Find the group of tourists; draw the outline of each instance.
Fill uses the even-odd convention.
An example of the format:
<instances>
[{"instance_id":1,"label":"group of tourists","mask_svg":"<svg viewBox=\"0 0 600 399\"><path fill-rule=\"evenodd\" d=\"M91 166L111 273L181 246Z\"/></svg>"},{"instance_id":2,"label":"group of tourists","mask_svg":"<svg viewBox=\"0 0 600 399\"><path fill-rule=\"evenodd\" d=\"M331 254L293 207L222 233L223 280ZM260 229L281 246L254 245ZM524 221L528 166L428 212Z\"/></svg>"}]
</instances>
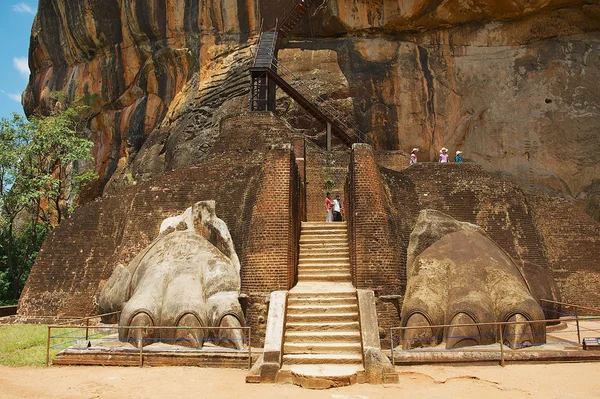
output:
<instances>
[{"instance_id":1,"label":"group of tourists","mask_svg":"<svg viewBox=\"0 0 600 399\"><path fill-rule=\"evenodd\" d=\"M331 197L329 192L327 192L325 200L326 210L326 222L339 222L343 221L344 209L338 193L335 199L331 201Z\"/></svg>"},{"instance_id":2,"label":"group of tourists","mask_svg":"<svg viewBox=\"0 0 600 399\"><path fill-rule=\"evenodd\" d=\"M444 147L440 150L438 162L443 163L449 163L449 158L448 149ZM413 164L417 163L417 152L420 150L417 148L413 148L410 155L409 161L409 165L413 165ZM463 161L462 154L461 150L456 151L454 161L457 163L462 163Z\"/></svg>"}]
</instances>

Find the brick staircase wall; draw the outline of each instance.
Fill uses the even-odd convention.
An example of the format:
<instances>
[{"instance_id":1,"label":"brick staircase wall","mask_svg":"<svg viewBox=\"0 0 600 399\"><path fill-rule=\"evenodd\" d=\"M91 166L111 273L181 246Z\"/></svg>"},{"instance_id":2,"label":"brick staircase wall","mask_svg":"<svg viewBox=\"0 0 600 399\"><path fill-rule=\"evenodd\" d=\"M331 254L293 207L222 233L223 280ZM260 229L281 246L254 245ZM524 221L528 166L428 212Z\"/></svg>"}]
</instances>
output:
<instances>
[{"instance_id":1,"label":"brick staircase wall","mask_svg":"<svg viewBox=\"0 0 600 399\"><path fill-rule=\"evenodd\" d=\"M401 224L397 213L392 204L371 147L364 144L353 145L348 182L347 218L349 226L349 240L353 282L356 288L373 290L378 298L401 295L404 291L406 285L405 266L400 251L402 246L401 237L397 233ZM399 314L397 302L378 300L376 304L380 327L386 328L398 324Z\"/></svg>"},{"instance_id":2,"label":"brick staircase wall","mask_svg":"<svg viewBox=\"0 0 600 399\"><path fill-rule=\"evenodd\" d=\"M592 307L600 308L600 266L598 262L598 255L600 251L600 223L588 215L584 210L584 202L569 200L541 195L528 196L532 211L533 219L540 234L541 240L546 253L548 262L553 272L555 280L559 286L563 300L569 303Z\"/></svg>"},{"instance_id":3,"label":"brick staircase wall","mask_svg":"<svg viewBox=\"0 0 600 399\"><path fill-rule=\"evenodd\" d=\"M532 215L531 207L524 192L514 183L494 177L475 164L459 164L419 163L401 172L382 169L382 173L400 221L401 252L402 262L406 263L406 252L410 235L420 210L425 209L437 209L459 220L480 225L494 241L514 259L532 288L532 295L539 299L560 299L556 286L553 282L553 271L546 258L546 254Z\"/></svg>"},{"instance_id":4,"label":"brick staircase wall","mask_svg":"<svg viewBox=\"0 0 600 399\"><path fill-rule=\"evenodd\" d=\"M488 235L525 269L532 265L538 265L549 271L548 264L534 223L526 196L516 184L494 177L475 164L460 164L418 163L400 173L384 169L382 173L402 223L403 259L406 259L407 238L415 223L419 211L423 209L437 209L459 220L476 224L484 228Z\"/></svg>"}]
</instances>

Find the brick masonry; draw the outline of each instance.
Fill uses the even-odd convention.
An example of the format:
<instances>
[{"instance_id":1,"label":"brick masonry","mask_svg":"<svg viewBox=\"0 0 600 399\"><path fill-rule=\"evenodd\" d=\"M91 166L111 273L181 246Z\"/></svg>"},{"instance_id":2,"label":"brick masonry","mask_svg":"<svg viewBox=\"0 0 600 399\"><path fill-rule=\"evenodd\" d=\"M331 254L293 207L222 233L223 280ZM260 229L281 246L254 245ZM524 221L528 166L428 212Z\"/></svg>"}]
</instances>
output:
<instances>
[{"instance_id":1,"label":"brick masonry","mask_svg":"<svg viewBox=\"0 0 600 399\"><path fill-rule=\"evenodd\" d=\"M315 145L315 144L307 140L306 145L306 201L307 221L315 222L320 221L325 221L326 214L325 205L325 194L330 191L332 200L338 193L345 206L345 197L346 181L348 174L348 167L350 160L350 151L336 151L328 152Z\"/></svg>"},{"instance_id":2,"label":"brick masonry","mask_svg":"<svg viewBox=\"0 0 600 399\"><path fill-rule=\"evenodd\" d=\"M20 299L19 312L21 316L46 316L75 317L96 314L98 294L118 263L125 265L157 236L160 225L164 218L178 214L197 201L215 199L217 216L227 223L241 262L242 292L246 298L241 305L245 308L247 322L253 329L255 342L259 343L263 338L268 296L272 290L289 289L294 282L299 232L298 204L300 183L299 174L289 142L289 129L270 114L253 114L224 121L219 144L213 154L199 165L167 173L149 183L130 187L113 196L101 198L82 207L56 229L45 242Z\"/></svg>"},{"instance_id":3,"label":"brick masonry","mask_svg":"<svg viewBox=\"0 0 600 399\"><path fill-rule=\"evenodd\" d=\"M533 219L540 234L542 243L546 253L548 262L553 272L555 280L559 286L563 300L569 303L591 307L600 308L600 266L597 259L600 252L600 223L588 215L584 210L585 204L580 201L574 201L540 195L528 196L532 211Z\"/></svg>"},{"instance_id":4,"label":"brick masonry","mask_svg":"<svg viewBox=\"0 0 600 399\"><path fill-rule=\"evenodd\" d=\"M348 181L348 217L350 236L350 246L353 281L357 288L374 290L379 299L376 304L381 328L386 328L397 323L399 319L397 301L382 301L383 298L403 294L406 285L405 266L401 254L402 240L398 233L400 222L394 209L372 150L370 146L363 144L354 144Z\"/></svg>"},{"instance_id":5,"label":"brick masonry","mask_svg":"<svg viewBox=\"0 0 600 399\"><path fill-rule=\"evenodd\" d=\"M398 309L401 303L393 300L404 295L406 281L405 270L407 249L411 232L421 209L437 209L459 220L476 224L484 228L488 235L513 258L530 281L541 279L538 275L546 274L555 280L562 293L562 299L568 302L591 306L599 304L600 295L597 288L600 281L600 268L595 265L593 255L600 251L599 224L583 212L582 207L571 201L528 196L514 183L494 177L475 164L458 164L420 163L409 168L393 165L398 156L377 156L367 145L354 145L347 187L351 253L354 282L358 288L374 289L378 298L377 305L380 327L385 328L399 323ZM399 172L376 165L382 159L386 159L385 165L398 167Z\"/></svg>"}]
</instances>

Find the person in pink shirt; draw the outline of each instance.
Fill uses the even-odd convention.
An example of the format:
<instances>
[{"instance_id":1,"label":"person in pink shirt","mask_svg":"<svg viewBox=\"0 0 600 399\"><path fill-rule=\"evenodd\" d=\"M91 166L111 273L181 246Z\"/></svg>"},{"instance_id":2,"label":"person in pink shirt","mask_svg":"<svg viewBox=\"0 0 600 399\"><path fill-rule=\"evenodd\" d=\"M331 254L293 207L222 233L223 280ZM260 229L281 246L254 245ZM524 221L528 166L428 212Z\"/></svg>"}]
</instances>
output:
<instances>
[{"instance_id":1,"label":"person in pink shirt","mask_svg":"<svg viewBox=\"0 0 600 399\"><path fill-rule=\"evenodd\" d=\"M330 197L330 193L328 192L327 191L325 200L326 210L326 222L332 222L333 220L332 202Z\"/></svg>"},{"instance_id":2,"label":"person in pink shirt","mask_svg":"<svg viewBox=\"0 0 600 399\"><path fill-rule=\"evenodd\" d=\"M414 164L417 163L417 157L416 153L420 150L417 148L413 148L411 152L409 162L409 166Z\"/></svg>"},{"instance_id":3,"label":"person in pink shirt","mask_svg":"<svg viewBox=\"0 0 600 399\"><path fill-rule=\"evenodd\" d=\"M439 161L439 162L443 163L447 163L449 159L448 150L444 147L440 150Z\"/></svg>"}]
</instances>

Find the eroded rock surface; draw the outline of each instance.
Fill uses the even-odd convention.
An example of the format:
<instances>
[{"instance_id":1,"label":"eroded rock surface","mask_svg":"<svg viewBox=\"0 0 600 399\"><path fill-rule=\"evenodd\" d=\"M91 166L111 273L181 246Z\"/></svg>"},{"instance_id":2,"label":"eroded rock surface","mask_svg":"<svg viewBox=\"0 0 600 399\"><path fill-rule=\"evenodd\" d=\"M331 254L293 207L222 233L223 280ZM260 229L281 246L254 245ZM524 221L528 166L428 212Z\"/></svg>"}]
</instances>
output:
<instances>
[{"instance_id":1,"label":"eroded rock surface","mask_svg":"<svg viewBox=\"0 0 600 399\"><path fill-rule=\"evenodd\" d=\"M160 234L150 245L136 256L126 268L119 264L100 294L99 305L101 313L121 311L119 320L120 330L119 336L122 341L127 341L136 346L152 344L157 341L195 347L202 347L205 339L217 339L216 344L241 348L243 344L243 330L177 329L153 329L152 326L227 327L239 327L245 324L244 318L238 298L240 293L240 264L230 234L224 222L215 215L214 201L202 201L187 209L182 215L166 219L161 225ZM151 328L145 329L131 328L137 326Z\"/></svg>"},{"instance_id":2,"label":"eroded rock surface","mask_svg":"<svg viewBox=\"0 0 600 399\"><path fill-rule=\"evenodd\" d=\"M490 344L500 340L500 332L497 326L460 326L464 324L501 322L512 322L544 320L544 313L529 288L530 284L512 259L479 228L469 223L457 221L437 211L425 210L420 213L408 250L407 275L408 282L402 310L402 325L419 328L406 330L402 340L404 349L439 345L443 340L448 348ZM515 349L545 342L545 328L542 323L505 325L502 330L503 342ZM431 325L458 325L447 328L430 328Z\"/></svg>"},{"instance_id":3,"label":"eroded rock surface","mask_svg":"<svg viewBox=\"0 0 600 399\"><path fill-rule=\"evenodd\" d=\"M305 79L329 102L339 107L384 149L405 151L418 145L422 160L433 159L440 147L463 150L467 160L477 161L489 171L502 173L530 187L548 189L574 197L587 192L600 174L600 141L596 139L600 116L597 83L600 78L600 7L597 0L539 0L535 1L465 0L440 1L432 0L361 2L318 0L293 33L297 38L284 45L297 53L284 55L283 64ZM246 68L251 57L250 46L263 19L268 27L282 11L285 1L113 0L41 0L32 32L30 62L32 73L24 98L27 113L48 113L54 106L52 91L64 91L68 100L93 94L90 136L94 139L98 193L108 186L112 191L171 169L201 162L217 141L219 121L247 106L249 83ZM285 100L280 110L297 127L312 133L323 129ZM129 176L124 182L113 184L114 176Z\"/></svg>"}]
</instances>

